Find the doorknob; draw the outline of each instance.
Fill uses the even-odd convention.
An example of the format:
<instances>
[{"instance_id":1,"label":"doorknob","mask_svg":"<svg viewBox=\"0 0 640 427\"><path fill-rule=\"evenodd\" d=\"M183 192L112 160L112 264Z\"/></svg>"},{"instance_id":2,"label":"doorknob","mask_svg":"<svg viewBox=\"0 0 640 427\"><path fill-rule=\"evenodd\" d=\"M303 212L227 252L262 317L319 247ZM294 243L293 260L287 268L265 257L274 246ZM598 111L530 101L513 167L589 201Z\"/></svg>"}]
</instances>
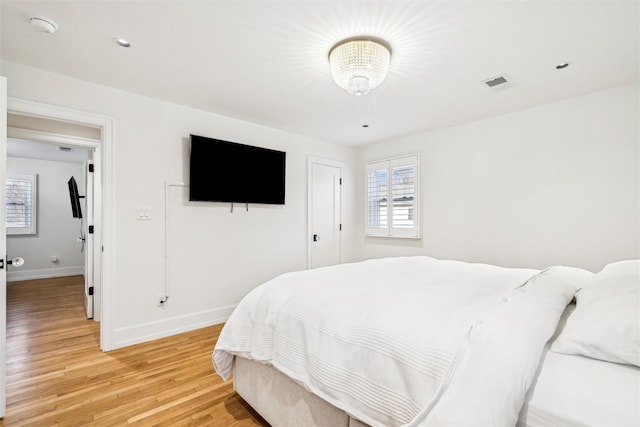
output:
<instances>
[{"instance_id":1,"label":"doorknob","mask_svg":"<svg viewBox=\"0 0 640 427\"><path fill-rule=\"evenodd\" d=\"M316 242L319 240L319 236L316 234L314 234L313 237L313 241Z\"/></svg>"},{"instance_id":2,"label":"doorknob","mask_svg":"<svg viewBox=\"0 0 640 427\"><path fill-rule=\"evenodd\" d=\"M15 257L11 259L7 259L7 265L12 265L15 267L21 267L24 263L24 259L20 257Z\"/></svg>"}]
</instances>

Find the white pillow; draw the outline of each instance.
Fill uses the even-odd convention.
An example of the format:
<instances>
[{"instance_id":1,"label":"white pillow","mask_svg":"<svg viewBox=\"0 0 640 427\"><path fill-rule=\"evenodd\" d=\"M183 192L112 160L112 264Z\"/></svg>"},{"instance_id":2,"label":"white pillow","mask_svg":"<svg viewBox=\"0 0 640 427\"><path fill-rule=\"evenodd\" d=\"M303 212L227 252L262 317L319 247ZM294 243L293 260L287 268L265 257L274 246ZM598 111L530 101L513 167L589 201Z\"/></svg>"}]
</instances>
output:
<instances>
[{"instance_id":1,"label":"white pillow","mask_svg":"<svg viewBox=\"0 0 640 427\"><path fill-rule=\"evenodd\" d=\"M640 366L640 259L609 264L601 271L587 280L582 288L576 295L576 309L569 317L563 330L551 346L551 350L558 353L575 354L612 362Z\"/></svg>"}]
</instances>

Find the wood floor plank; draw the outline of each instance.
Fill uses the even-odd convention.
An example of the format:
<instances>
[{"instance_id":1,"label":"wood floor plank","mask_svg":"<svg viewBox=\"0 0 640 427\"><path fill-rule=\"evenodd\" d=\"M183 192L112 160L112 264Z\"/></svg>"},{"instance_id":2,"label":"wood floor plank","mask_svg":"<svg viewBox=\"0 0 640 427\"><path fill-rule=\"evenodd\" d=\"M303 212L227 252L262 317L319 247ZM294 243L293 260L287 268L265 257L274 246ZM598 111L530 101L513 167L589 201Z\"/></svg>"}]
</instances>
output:
<instances>
[{"instance_id":1,"label":"wood floor plank","mask_svg":"<svg viewBox=\"0 0 640 427\"><path fill-rule=\"evenodd\" d=\"M211 355L222 326L217 325L105 353L99 350L99 323L86 319L84 312L84 282L81 276L11 282L7 286L7 413L0 426L57 426L61 427L126 425L248 427L269 425L234 392L231 381L223 382L213 371Z\"/></svg>"}]
</instances>

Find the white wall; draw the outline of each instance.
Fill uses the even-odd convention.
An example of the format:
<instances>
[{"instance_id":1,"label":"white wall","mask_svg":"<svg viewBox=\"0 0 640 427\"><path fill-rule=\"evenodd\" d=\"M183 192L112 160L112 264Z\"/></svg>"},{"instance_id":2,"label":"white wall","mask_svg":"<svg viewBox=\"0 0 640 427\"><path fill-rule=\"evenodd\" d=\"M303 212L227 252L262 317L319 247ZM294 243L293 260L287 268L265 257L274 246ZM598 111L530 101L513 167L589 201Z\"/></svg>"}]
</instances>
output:
<instances>
[{"instance_id":1,"label":"white wall","mask_svg":"<svg viewBox=\"0 0 640 427\"><path fill-rule=\"evenodd\" d=\"M105 248L114 252L113 296L114 300L112 342L117 347L223 321L235 303L252 288L282 272L306 268L307 233L306 226L307 159L309 155L342 161L345 165L345 201L354 200L354 169L355 149L277 130L178 105L101 86L9 62L2 62L2 74L8 77L8 96L52 104L115 117L114 167L115 179L113 190L115 211L114 232L115 248ZM228 204L193 204L180 200L180 189L172 190L172 276L171 296L166 310L156 306L157 294L164 291L164 181L188 181L188 137L190 133L287 151L286 205L279 207L251 205L248 213L239 208L231 215ZM354 215L353 204L346 204L344 221L345 261L355 258ZM150 207L151 221L136 220L137 207Z\"/></svg>"},{"instance_id":2,"label":"white wall","mask_svg":"<svg viewBox=\"0 0 640 427\"><path fill-rule=\"evenodd\" d=\"M74 175L78 183L80 194L84 194L84 169L83 164L9 157L7 161L7 173L30 174L38 174L37 201L37 235L7 235L7 252L10 257L19 256L25 259L24 266L17 268L9 265L7 276L8 280L21 280L46 277L51 277L84 274L84 255L80 252L81 246L75 239L80 236L80 219L73 218L69 198L67 181ZM58 257L58 262L54 264L50 258L54 255Z\"/></svg>"},{"instance_id":3,"label":"white wall","mask_svg":"<svg viewBox=\"0 0 640 427\"><path fill-rule=\"evenodd\" d=\"M437 257L492 263L500 265L542 268L559 263L599 271L607 262L640 257L640 193L638 84L617 88L445 129L390 141L367 147L361 152L362 162L419 151L421 157L422 239L417 241L368 238L360 240L359 258L424 254ZM364 212L360 210L357 215L362 229ZM364 176L362 169L359 175L361 184Z\"/></svg>"},{"instance_id":4,"label":"white wall","mask_svg":"<svg viewBox=\"0 0 640 427\"><path fill-rule=\"evenodd\" d=\"M394 140L359 150L301 136L3 61L2 74L8 77L8 95L115 117L114 248L113 283L113 345L118 347L225 320L236 302L256 285L280 273L306 268L307 230L307 159L309 155L341 161L345 163L344 188L344 261L384 256L421 254L504 265L542 267L553 264L568 264L596 270L612 260L639 257L638 85L624 87L446 129ZM248 213L237 207L232 215L227 204L193 204L186 201L186 192L178 188L171 189L171 295L167 309L156 307L157 294L164 291L164 181L188 181L188 137L191 133L287 151L287 199L285 207L252 205ZM423 239L415 241L363 238L363 169L364 161L413 152L421 153ZM137 207L150 207L151 221L136 221Z\"/></svg>"}]
</instances>

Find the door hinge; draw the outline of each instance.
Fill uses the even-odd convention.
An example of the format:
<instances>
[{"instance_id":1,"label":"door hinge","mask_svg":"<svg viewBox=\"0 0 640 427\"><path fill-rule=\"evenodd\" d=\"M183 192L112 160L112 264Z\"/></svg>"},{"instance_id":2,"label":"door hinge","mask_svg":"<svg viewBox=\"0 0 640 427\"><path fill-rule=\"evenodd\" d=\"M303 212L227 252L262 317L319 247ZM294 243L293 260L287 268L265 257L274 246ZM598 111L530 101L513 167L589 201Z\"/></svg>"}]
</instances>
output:
<instances>
[{"instance_id":1,"label":"door hinge","mask_svg":"<svg viewBox=\"0 0 640 427\"><path fill-rule=\"evenodd\" d=\"M94 164L89 164L88 167L88 171L92 173L94 172Z\"/></svg>"},{"instance_id":2,"label":"door hinge","mask_svg":"<svg viewBox=\"0 0 640 427\"><path fill-rule=\"evenodd\" d=\"M339 231L342 231L342 224L339 224Z\"/></svg>"},{"instance_id":3,"label":"door hinge","mask_svg":"<svg viewBox=\"0 0 640 427\"><path fill-rule=\"evenodd\" d=\"M93 234L94 232L94 227L93 225L89 225L88 228L88 232L89 234Z\"/></svg>"},{"instance_id":4,"label":"door hinge","mask_svg":"<svg viewBox=\"0 0 640 427\"><path fill-rule=\"evenodd\" d=\"M88 295L90 296L94 295L94 287L92 286L90 286L88 290Z\"/></svg>"},{"instance_id":5,"label":"door hinge","mask_svg":"<svg viewBox=\"0 0 640 427\"><path fill-rule=\"evenodd\" d=\"M342 178L340 178L339 181L339 185L342 185Z\"/></svg>"}]
</instances>

